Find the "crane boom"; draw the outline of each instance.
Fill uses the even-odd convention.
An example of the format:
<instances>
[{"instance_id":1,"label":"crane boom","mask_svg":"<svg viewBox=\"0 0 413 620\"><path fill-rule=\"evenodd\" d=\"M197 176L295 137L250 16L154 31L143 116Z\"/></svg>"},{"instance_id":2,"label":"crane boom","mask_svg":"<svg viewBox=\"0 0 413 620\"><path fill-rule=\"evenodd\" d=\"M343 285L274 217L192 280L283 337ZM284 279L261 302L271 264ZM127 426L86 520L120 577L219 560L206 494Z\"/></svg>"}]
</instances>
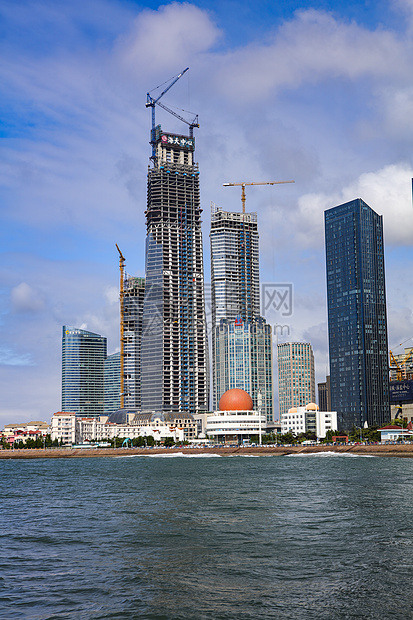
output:
<instances>
[{"instance_id":1,"label":"crane boom","mask_svg":"<svg viewBox=\"0 0 413 620\"><path fill-rule=\"evenodd\" d=\"M198 118L197 114L193 120L194 121L189 121L184 118L177 113L166 106L164 104L159 102L160 103L156 104L180 120L188 125L189 125L190 131L190 137L193 137L193 128L195 127L199 128Z\"/></svg>"},{"instance_id":2,"label":"crane boom","mask_svg":"<svg viewBox=\"0 0 413 620\"><path fill-rule=\"evenodd\" d=\"M391 350L389 351L390 363L390 369L396 369L397 381L402 381L406 377L408 372L407 367L407 363L413 355L413 347L403 358L398 361Z\"/></svg>"},{"instance_id":3,"label":"crane boom","mask_svg":"<svg viewBox=\"0 0 413 620\"><path fill-rule=\"evenodd\" d=\"M120 408L123 409L124 407L124 269L125 259L120 249L119 248L118 244L115 244L119 254L120 283Z\"/></svg>"},{"instance_id":4,"label":"crane boom","mask_svg":"<svg viewBox=\"0 0 413 620\"><path fill-rule=\"evenodd\" d=\"M265 182L248 182L226 183L223 184L224 187L229 186L241 186L242 213L245 213L245 206L246 200L245 187L252 185L271 185L291 183L295 183L295 180L287 181Z\"/></svg>"},{"instance_id":5,"label":"crane boom","mask_svg":"<svg viewBox=\"0 0 413 620\"><path fill-rule=\"evenodd\" d=\"M199 127L197 114L193 121L188 121L175 112L170 109L162 103L160 103L160 100L172 87L189 69L187 66L182 72L172 79L171 83L167 86L157 98L153 98L149 92L147 94L147 100L145 104L147 108L152 108L152 124L151 135L152 155L151 160L156 161L155 130L156 126L155 115L155 106L157 105L176 117L183 122L189 125L190 131L190 137L193 137L193 127Z\"/></svg>"}]
</instances>

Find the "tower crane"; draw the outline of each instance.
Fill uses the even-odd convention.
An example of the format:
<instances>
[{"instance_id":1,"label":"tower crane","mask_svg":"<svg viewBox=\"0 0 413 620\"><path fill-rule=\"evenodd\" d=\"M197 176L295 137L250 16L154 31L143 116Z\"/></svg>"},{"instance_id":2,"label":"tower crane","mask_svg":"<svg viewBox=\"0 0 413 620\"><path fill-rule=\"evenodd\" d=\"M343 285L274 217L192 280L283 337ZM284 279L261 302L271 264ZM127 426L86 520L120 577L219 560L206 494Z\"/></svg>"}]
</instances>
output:
<instances>
[{"instance_id":1,"label":"tower crane","mask_svg":"<svg viewBox=\"0 0 413 620\"><path fill-rule=\"evenodd\" d=\"M408 372L407 365L408 360L413 356L413 348L399 361L397 361L392 351L389 351L390 363L390 368L396 371L397 381L403 381L403 374L405 377Z\"/></svg>"},{"instance_id":2,"label":"tower crane","mask_svg":"<svg viewBox=\"0 0 413 620\"><path fill-rule=\"evenodd\" d=\"M245 204L246 200L245 187L252 185L271 185L291 183L295 183L295 181L287 181L265 182L249 182L227 183L222 184L224 187L231 186L241 186L242 213L245 214Z\"/></svg>"},{"instance_id":3,"label":"tower crane","mask_svg":"<svg viewBox=\"0 0 413 620\"><path fill-rule=\"evenodd\" d=\"M117 243L116 247L119 253L120 284L120 408L123 409L124 407L124 269L125 259Z\"/></svg>"},{"instance_id":4,"label":"tower crane","mask_svg":"<svg viewBox=\"0 0 413 620\"><path fill-rule=\"evenodd\" d=\"M167 106L160 102L160 100L170 89L189 69L189 67L187 67L179 74L173 78L171 82L156 99L151 96L150 92L147 93L147 101L145 105L148 108L152 108L152 126L151 133L152 155L152 159L156 160L155 131L156 126L155 117L155 106L157 105L165 110L189 126L189 132L191 139L193 136L193 131L194 127L199 127L198 119L198 115L191 121L187 120L174 111L167 107Z\"/></svg>"}]
</instances>

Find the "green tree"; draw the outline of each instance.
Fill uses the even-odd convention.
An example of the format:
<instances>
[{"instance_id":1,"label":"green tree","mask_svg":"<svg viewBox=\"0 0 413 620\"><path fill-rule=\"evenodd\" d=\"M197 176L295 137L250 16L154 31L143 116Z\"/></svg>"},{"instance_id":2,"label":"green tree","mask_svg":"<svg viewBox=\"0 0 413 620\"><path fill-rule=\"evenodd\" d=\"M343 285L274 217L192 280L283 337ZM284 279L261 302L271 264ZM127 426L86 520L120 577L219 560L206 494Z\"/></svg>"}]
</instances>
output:
<instances>
[{"instance_id":1,"label":"green tree","mask_svg":"<svg viewBox=\"0 0 413 620\"><path fill-rule=\"evenodd\" d=\"M324 439L321 440L322 443L329 443L333 441L333 436L339 435L339 432L336 430L328 430Z\"/></svg>"},{"instance_id":2,"label":"green tree","mask_svg":"<svg viewBox=\"0 0 413 620\"><path fill-rule=\"evenodd\" d=\"M10 445L4 436L3 438L2 436L1 440L1 444L3 449L10 449Z\"/></svg>"},{"instance_id":3,"label":"green tree","mask_svg":"<svg viewBox=\"0 0 413 620\"><path fill-rule=\"evenodd\" d=\"M175 442L173 438L171 437L166 437L164 441L164 446L167 447L171 447L175 445Z\"/></svg>"},{"instance_id":4,"label":"green tree","mask_svg":"<svg viewBox=\"0 0 413 620\"><path fill-rule=\"evenodd\" d=\"M276 443L277 439L276 435L273 433L269 433L267 434L263 434L262 437L262 443L265 444L272 444Z\"/></svg>"},{"instance_id":5,"label":"green tree","mask_svg":"<svg viewBox=\"0 0 413 620\"><path fill-rule=\"evenodd\" d=\"M292 432L290 432L280 435L280 443L285 444L295 444L297 441L295 437Z\"/></svg>"},{"instance_id":6,"label":"green tree","mask_svg":"<svg viewBox=\"0 0 413 620\"><path fill-rule=\"evenodd\" d=\"M134 438L132 444L136 447L144 447L145 445L145 441L143 437L141 436L137 436L139 437Z\"/></svg>"}]
</instances>

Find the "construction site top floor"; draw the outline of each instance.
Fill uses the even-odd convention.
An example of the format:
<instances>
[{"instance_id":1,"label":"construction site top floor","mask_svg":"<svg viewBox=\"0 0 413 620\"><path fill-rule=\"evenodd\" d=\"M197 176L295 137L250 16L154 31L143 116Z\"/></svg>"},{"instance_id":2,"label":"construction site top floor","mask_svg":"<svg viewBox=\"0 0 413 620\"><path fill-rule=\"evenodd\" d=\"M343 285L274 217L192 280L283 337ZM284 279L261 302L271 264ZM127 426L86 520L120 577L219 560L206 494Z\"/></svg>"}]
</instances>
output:
<instances>
[{"instance_id":1,"label":"construction site top floor","mask_svg":"<svg viewBox=\"0 0 413 620\"><path fill-rule=\"evenodd\" d=\"M194 162L195 138L186 136L166 133L162 133L160 126L156 127L153 143L155 147L156 160L159 167L169 163L179 165L193 166Z\"/></svg>"},{"instance_id":2,"label":"construction site top floor","mask_svg":"<svg viewBox=\"0 0 413 620\"><path fill-rule=\"evenodd\" d=\"M257 223L257 213L255 212L248 213L236 212L232 212L226 211L211 201L211 223L219 223L224 221L238 223Z\"/></svg>"}]
</instances>

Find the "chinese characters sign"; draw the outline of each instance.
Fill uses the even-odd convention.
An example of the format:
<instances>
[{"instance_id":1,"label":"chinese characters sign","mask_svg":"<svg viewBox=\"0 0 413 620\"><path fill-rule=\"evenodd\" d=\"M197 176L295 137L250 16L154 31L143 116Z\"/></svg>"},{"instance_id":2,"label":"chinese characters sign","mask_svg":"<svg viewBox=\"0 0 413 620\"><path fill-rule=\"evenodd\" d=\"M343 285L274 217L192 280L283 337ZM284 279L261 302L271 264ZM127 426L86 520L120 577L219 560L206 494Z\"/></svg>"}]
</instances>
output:
<instances>
[{"instance_id":1,"label":"chinese characters sign","mask_svg":"<svg viewBox=\"0 0 413 620\"><path fill-rule=\"evenodd\" d=\"M390 401L392 404L401 401L413 401L413 381L409 380L402 381L390 382Z\"/></svg>"},{"instance_id":2,"label":"chinese characters sign","mask_svg":"<svg viewBox=\"0 0 413 620\"><path fill-rule=\"evenodd\" d=\"M194 150L194 137L181 136L172 134L162 134L160 139L163 144L167 146L178 146L178 147L190 150Z\"/></svg>"}]
</instances>

